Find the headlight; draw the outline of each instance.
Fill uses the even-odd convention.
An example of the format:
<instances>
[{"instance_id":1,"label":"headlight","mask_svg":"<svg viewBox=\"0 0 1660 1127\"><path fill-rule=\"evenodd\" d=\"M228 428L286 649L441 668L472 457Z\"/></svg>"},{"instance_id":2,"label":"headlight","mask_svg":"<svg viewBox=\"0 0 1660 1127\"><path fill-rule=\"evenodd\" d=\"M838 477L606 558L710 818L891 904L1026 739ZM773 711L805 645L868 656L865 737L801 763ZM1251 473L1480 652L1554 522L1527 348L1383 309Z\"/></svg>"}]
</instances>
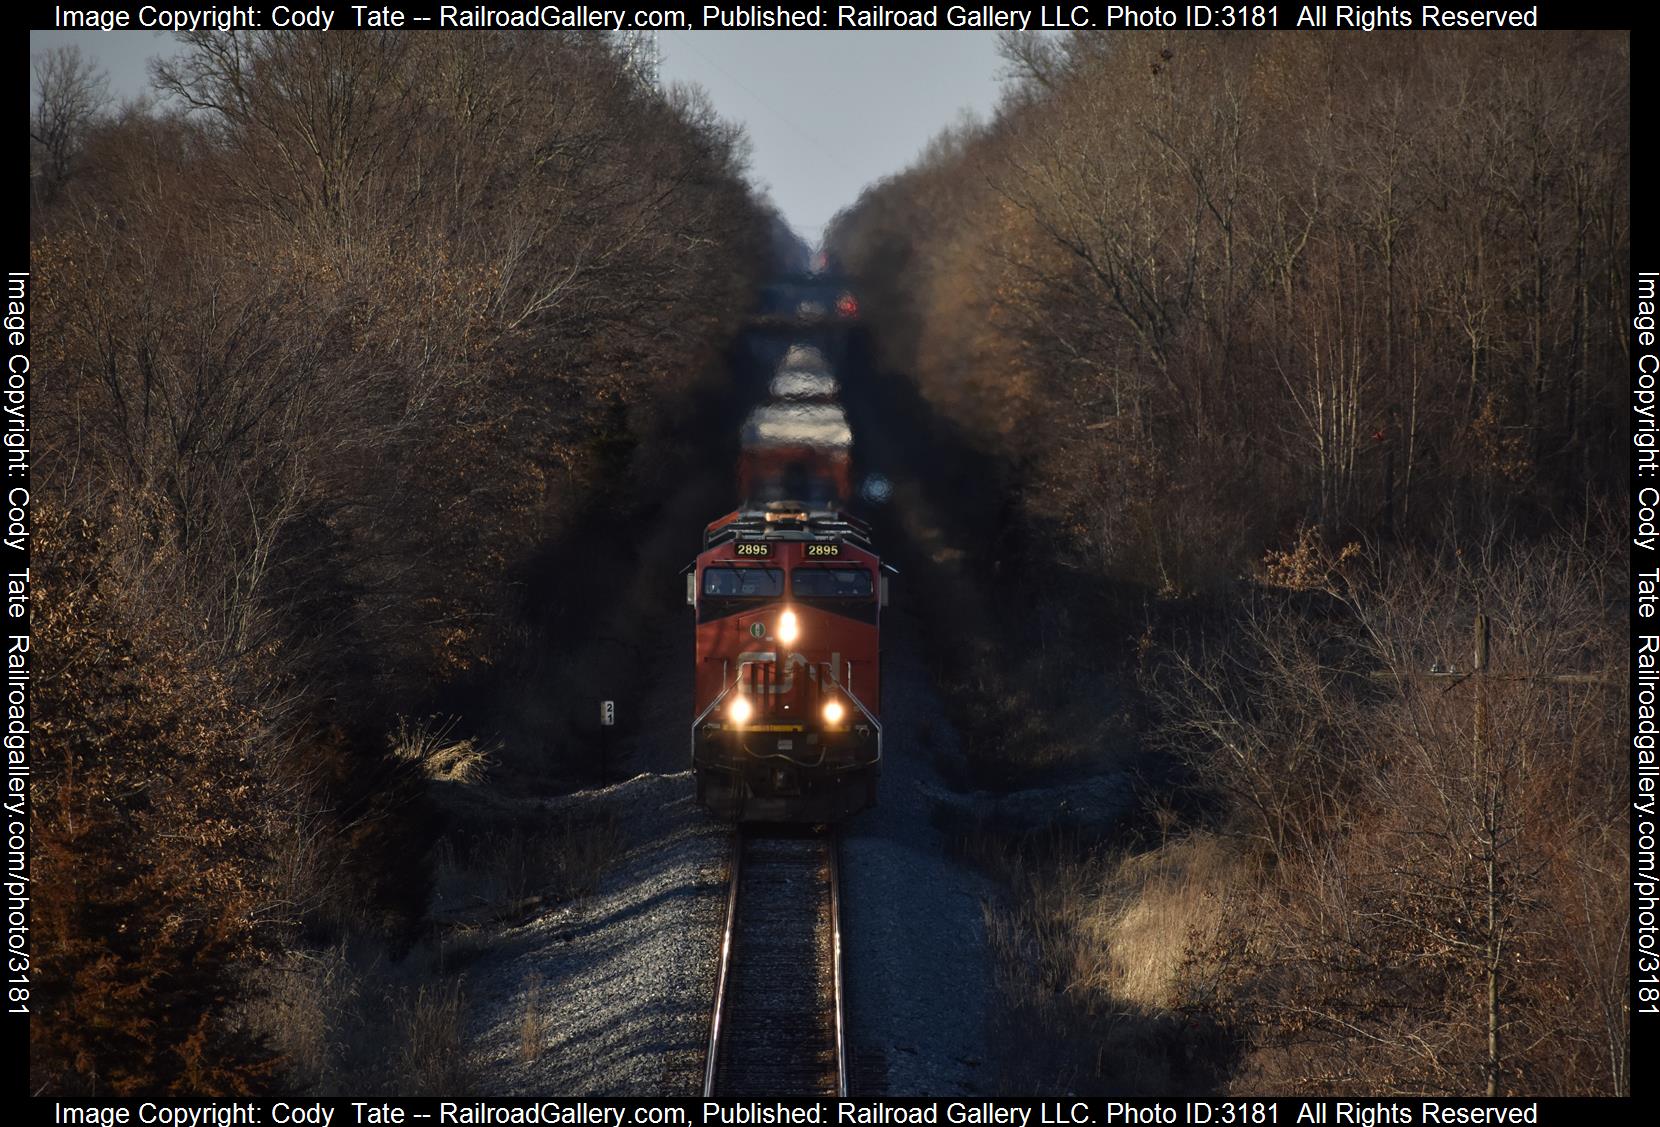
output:
<instances>
[{"instance_id":1,"label":"headlight","mask_svg":"<svg viewBox=\"0 0 1660 1127\"><path fill-rule=\"evenodd\" d=\"M780 641L786 644L793 644L799 636L799 628L796 615L793 611L785 610L780 616L777 626L777 636Z\"/></svg>"},{"instance_id":2,"label":"headlight","mask_svg":"<svg viewBox=\"0 0 1660 1127\"><path fill-rule=\"evenodd\" d=\"M734 723L740 725L747 723L752 714L752 706L745 695L739 693L729 707L729 719Z\"/></svg>"},{"instance_id":3,"label":"headlight","mask_svg":"<svg viewBox=\"0 0 1660 1127\"><path fill-rule=\"evenodd\" d=\"M842 704L836 700L830 700L823 705L822 714L826 723L830 725L837 725L844 719L845 710Z\"/></svg>"}]
</instances>

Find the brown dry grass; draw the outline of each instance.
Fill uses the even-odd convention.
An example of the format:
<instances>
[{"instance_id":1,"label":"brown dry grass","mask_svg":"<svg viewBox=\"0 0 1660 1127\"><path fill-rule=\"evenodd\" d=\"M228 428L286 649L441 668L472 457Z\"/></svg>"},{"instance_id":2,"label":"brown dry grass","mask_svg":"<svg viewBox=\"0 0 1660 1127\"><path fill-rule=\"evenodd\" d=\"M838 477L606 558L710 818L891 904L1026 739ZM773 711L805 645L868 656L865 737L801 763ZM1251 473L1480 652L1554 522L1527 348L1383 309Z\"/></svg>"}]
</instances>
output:
<instances>
[{"instance_id":1,"label":"brown dry grass","mask_svg":"<svg viewBox=\"0 0 1660 1127\"><path fill-rule=\"evenodd\" d=\"M472 738L450 739L457 722L455 718L430 717L414 720L401 716L390 738L391 749L395 757L418 764L424 777L435 781L468 784L482 781L491 765L495 749Z\"/></svg>"},{"instance_id":2,"label":"brown dry grass","mask_svg":"<svg viewBox=\"0 0 1660 1127\"><path fill-rule=\"evenodd\" d=\"M1211 942L1218 933L1224 891L1237 879L1237 865L1219 837L1195 832L1149 852L1119 857L1093 857L1063 862L1051 869L1017 863L1015 880L1020 908L993 913L992 938L1005 963L1045 991L1079 996L1087 1008L1128 1005L1147 1012L1168 1011L1177 1005L1178 976L1190 952Z\"/></svg>"},{"instance_id":3,"label":"brown dry grass","mask_svg":"<svg viewBox=\"0 0 1660 1127\"><path fill-rule=\"evenodd\" d=\"M518 1023L520 1056L525 1063L534 1063L540 1056L552 1029L552 1015L547 1001L544 981L540 975L533 972L525 980L521 995L521 1010Z\"/></svg>"},{"instance_id":4,"label":"brown dry grass","mask_svg":"<svg viewBox=\"0 0 1660 1127\"><path fill-rule=\"evenodd\" d=\"M1102 854L1042 860L1006 853L1000 864L1015 896L1011 905L986 909L987 930L1003 995L1010 1042L1042 1047L1011 1063L1017 1073L1006 1078L1010 1088L1151 1094L1203 1087L1210 1062L1195 1054L1187 1016L1180 1008L1185 975L1192 975L1191 954L1213 942L1221 925L1224 892L1241 879L1239 865L1222 838L1195 832L1141 854Z\"/></svg>"},{"instance_id":5,"label":"brown dry grass","mask_svg":"<svg viewBox=\"0 0 1660 1127\"><path fill-rule=\"evenodd\" d=\"M405 1095L456 1095L470 1092L474 1078L470 1068L463 1035L466 1002L460 979L455 978L421 986L405 994L394 1008L394 1034L397 1046L395 1082L390 1090Z\"/></svg>"},{"instance_id":6,"label":"brown dry grass","mask_svg":"<svg viewBox=\"0 0 1660 1127\"><path fill-rule=\"evenodd\" d=\"M1123 859L1108 882L1108 890L1083 917L1083 943L1104 952L1104 975L1095 986L1114 998L1153 1012L1173 1009L1179 990L1178 976L1189 953L1213 941L1219 930L1224 891L1236 880L1237 864L1221 838L1206 834L1194 834L1172 841L1159 850Z\"/></svg>"},{"instance_id":7,"label":"brown dry grass","mask_svg":"<svg viewBox=\"0 0 1660 1127\"><path fill-rule=\"evenodd\" d=\"M358 1007L362 993L363 980L348 958L343 944L323 950L295 950L253 974L253 992L259 1001L247 1006L245 1019L250 1030L276 1051L283 1063L285 1086L296 1092L319 1093L338 1089L352 1013Z\"/></svg>"},{"instance_id":8,"label":"brown dry grass","mask_svg":"<svg viewBox=\"0 0 1660 1127\"><path fill-rule=\"evenodd\" d=\"M593 893L609 863L616 858L621 836L613 818L608 816L593 818L569 818L534 826L518 826L488 839L481 851L499 904L511 906L534 898L540 902L560 903Z\"/></svg>"},{"instance_id":9,"label":"brown dry grass","mask_svg":"<svg viewBox=\"0 0 1660 1127\"><path fill-rule=\"evenodd\" d=\"M325 950L296 951L254 975L260 1002L247 1008L244 1025L277 1052L282 1066L279 1086L283 1091L314 1096L361 1094L467 1094L476 1079L466 1056L464 1034L467 1003L462 978L447 968L446 952L423 943L401 959L391 959L376 938L359 936L355 943L343 942Z\"/></svg>"},{"instance_id":10,"label":"brown dry grass","mask_svg":"<svg viewBox=\"0 0 1660 1127\"><path fill-rule=\"evenodd\" d=\"M494 826L475 825L469 830L442 839L434 854L435 909L453 932L462 921L514 917L540 905L564 903L591 894L620 850L621 836L614 816L608 813L521 819Z\"/></svg>"}]
</instances>

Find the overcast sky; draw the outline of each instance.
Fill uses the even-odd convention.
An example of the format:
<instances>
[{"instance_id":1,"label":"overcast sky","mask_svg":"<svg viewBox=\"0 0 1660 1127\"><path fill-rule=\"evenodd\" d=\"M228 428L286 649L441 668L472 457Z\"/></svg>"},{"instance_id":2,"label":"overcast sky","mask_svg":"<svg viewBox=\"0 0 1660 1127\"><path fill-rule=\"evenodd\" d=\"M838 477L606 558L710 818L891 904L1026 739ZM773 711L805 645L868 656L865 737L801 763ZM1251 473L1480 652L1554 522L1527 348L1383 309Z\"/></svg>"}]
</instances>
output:
<instances>
[{"instance_id":1,"label":"overcast sky","mask_svg":"<svg viewBox=\"0 0 1660 1127\"><path fill-rule=\"evenodd\" d=\"M752 174L802 236L814 243L833 214L856 199L863 186L909 165L932 136L968 111L987 117L999 94L995 34L966 31L666 32L660 36L663 82L694 82L707 90L721 115L744 125L753 143ZM31 52L73 42L107 70L117 96L137 95L148 87L147 59L172 50L172 38L158 32L31 32Z\"/></svg>"}]
</instances>

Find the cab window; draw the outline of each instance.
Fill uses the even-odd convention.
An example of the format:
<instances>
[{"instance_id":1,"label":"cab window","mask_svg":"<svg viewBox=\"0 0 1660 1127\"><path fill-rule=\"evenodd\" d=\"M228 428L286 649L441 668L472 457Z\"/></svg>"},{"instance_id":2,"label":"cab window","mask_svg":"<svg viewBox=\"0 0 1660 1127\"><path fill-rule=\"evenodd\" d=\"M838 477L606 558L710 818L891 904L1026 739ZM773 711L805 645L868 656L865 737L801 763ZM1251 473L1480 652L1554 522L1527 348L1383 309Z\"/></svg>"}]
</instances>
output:
<instances>
[{"instance_id":1,"label":"cab window","mask_svg":"<svg viewBox=\"0 0 1660 1127\"><path fill-rule=\"evenodd\" d=\"M776 568L710 566L703 571L703 596L715 598L764 598L781 596L783 589L783 570Z\"/></svg>"},{"instance_id":2,"label":"cab window","mask_svg":"<svg viewBox=\"0 0 1660 1127\"><path fill-rule=\"evenodd\" d=\"M871 573L867 570L851 568L797 568L792 571L791 583L793 595L804 598L858 598L869 597L873 590Z\"/></svg>"}]
</instances>

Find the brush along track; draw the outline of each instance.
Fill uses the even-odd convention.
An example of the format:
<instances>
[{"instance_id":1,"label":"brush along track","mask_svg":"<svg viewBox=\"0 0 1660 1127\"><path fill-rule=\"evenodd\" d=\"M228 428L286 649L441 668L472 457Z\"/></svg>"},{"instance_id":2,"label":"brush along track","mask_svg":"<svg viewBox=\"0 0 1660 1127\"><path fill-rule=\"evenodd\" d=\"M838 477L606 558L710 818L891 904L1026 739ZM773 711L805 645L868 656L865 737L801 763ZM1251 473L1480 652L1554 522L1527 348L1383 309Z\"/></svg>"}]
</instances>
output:
<instances>
[{"instance_id":1,"label":"brush along track","mask_svg":"<svg viewBox=\"0 0 1660 1127\"><path fill-rule=\"evenodd\" d=\"M847 1095L843 1026L840 924L834 837L738 827L735 835L726 923L723 934L705 1073L705 1096Z\"/></svg>"}]
</instances>

